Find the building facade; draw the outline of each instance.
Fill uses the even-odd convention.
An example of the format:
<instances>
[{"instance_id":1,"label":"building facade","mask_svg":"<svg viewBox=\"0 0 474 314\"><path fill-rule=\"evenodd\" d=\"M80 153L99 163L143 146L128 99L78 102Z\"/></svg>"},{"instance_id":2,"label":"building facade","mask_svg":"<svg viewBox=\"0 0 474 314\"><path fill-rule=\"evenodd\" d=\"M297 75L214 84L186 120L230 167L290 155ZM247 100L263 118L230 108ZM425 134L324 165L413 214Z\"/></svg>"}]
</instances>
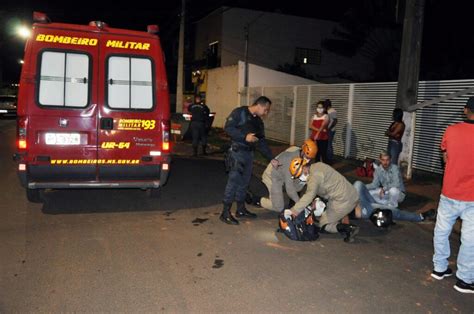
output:
<instances>
[{"instance_id":1,"label":"building facade","mask_svg":"<svg viewBox=\"0 0 474 314\"><path fill-rule=\"evenodd\" d=\"M236 65L239 60L271 69L283 71L302 76L321 82L331 83L348 81L340 78L346 76L356 76L362 79L369 77L372 66L371 61L360 56L349 58L332 53L322 46L322 40L332 37L332 33L337 23L325 20L307 18L238 8L221 7L196 23L194 60L206 60L208 68Z\"/></svg>"}]
</instances>

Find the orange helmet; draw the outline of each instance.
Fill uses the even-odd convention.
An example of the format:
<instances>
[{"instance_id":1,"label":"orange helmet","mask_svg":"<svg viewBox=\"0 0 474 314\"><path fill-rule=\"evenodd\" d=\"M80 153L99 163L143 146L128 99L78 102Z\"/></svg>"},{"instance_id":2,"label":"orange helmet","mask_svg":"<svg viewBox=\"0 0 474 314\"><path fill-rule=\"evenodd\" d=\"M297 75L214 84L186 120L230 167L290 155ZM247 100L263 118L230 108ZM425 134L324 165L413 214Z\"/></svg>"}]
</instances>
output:
<instances>
[{"instance_id":1,"label":"orange helmet","mask_svg":"<svg viewBox=\"0 0 474 314\"><path fill-rule=\"evenodd\" d=\"M318 150L317 144L312 140L307 138L301 147L301 149L304 155L307 159L312 159L316 157Z\"/></svg>"},{"instance_id":2,"label":"orange helmet","mask_svg":"<svg viewBox=\"0 0 474 314\"><path fill-rule=\"evenodd\" d=\"M301 175L303 171L303 167L309 162L304 159L299 157L295 157L290 163L289 171L293 177L293 178L297 178Z\"/></svg>"}]
</instances>

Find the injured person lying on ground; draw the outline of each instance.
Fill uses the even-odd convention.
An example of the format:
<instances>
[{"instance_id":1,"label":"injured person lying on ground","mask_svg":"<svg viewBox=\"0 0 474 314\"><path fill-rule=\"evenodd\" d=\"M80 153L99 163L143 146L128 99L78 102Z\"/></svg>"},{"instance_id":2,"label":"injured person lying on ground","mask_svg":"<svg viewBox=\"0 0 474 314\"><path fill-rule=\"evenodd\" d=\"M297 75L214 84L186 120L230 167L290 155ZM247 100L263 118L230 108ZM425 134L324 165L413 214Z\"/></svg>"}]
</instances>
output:
<instances>
[{"instance_id":1,"label":"injured person lying on ground","mask_svg":"<svg viewBox=\"0 0 474 314\"><path fill-rule=\"evenodd\" d=\"M351 216L357 219L370 219L371 217L376 211L385 213L390 210L391 214L391 219L396 220L408 221L417 222L421 222L427 220L433 220L436 215L434 210L430 210L423 213L419 213L402 210L397 207L393 206L389 204L382 204L376 201L373 196L369 191L365 184L360 181L357 181L353 184L358 193L360 201L360 205L356 207L354 211Z\"/></svg>"}]
</instances>

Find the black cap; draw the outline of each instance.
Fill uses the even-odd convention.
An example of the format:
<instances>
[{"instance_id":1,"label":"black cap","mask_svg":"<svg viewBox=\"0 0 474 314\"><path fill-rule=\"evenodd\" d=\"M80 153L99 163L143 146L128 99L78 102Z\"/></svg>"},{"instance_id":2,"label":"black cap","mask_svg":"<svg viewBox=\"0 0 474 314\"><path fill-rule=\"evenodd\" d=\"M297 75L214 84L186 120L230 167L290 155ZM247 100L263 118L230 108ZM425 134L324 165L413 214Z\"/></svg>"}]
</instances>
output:
<instances>
[{"instance_id":1,"label":"black cap","mask_svg":"<svg viewBox=\"0 0 474 314\"><path fill-rule=\"evenodd\" d=\"M474 112L474 97L470 97L467 102L465 106L467 108L471 111Z\"/></svg>"}]
</instances>

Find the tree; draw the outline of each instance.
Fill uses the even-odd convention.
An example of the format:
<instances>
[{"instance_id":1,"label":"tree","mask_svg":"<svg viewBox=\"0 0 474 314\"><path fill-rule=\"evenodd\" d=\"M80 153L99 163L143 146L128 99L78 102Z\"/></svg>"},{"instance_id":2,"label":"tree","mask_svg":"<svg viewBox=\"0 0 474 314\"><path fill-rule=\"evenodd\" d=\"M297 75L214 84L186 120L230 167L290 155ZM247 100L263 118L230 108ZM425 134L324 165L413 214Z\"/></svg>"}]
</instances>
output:
<instances>
[{"instance_id":1,"label":"tree","mask_svg":"<svg viewBox=\"0 0 474 314\"><path fill-rule=\"evenodd\" d=\"M345 13L341 22L335 28L333 32L334 38L328 38L322 41L323 47L334 53L351 58L359 55L370 60L374 65L374 71L368 79L370 81L396 81L398 76L398 68L400 53L402 26L397 23L397 6L399 1L395 0L377 1L379 0L361 0ZM355 78L358 74L350 73L346 73L344 78Z\"/></svg>"}]
</instances>

